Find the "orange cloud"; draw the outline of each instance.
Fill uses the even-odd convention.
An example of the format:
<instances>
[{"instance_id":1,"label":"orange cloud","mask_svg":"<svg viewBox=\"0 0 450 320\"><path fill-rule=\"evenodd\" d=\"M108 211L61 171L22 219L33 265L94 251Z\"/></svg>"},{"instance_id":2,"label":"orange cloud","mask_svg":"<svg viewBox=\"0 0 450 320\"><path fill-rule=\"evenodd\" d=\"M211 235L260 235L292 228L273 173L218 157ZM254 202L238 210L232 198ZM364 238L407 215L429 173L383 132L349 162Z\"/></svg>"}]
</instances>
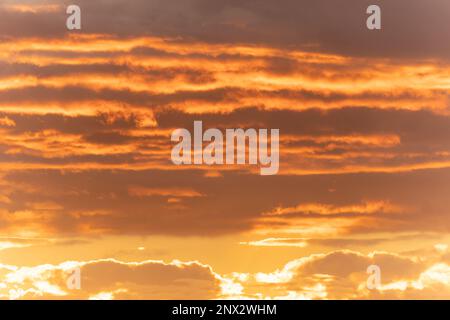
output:
<instances>
[{"instance_id":1,"label":"orange cloud","mask_svg":"<svg viewBox=\"0 0 450 320\"><path fill-rule=\"evenodd\" d=\"M270 212L263 213L263 215L268 216L274 216L287 215L297 213L325 215L336 215L346 213L354 213L364 215L364 214L385 213L398 213L402 212L402 208L396 206L384 201L367 201L366 203L360 204L344 206L337 206L322 204L302 204L295 207L283 208L277 208Z\"/></svg>"},{"instance_id":2,"label":"orange cloud","mask_svg":"<svg viewBox=\"0 0 450 320\"><path fill-rule=\"evenodd\" d=\"M187 197L187 198L196 197L200 197L203 195L196 191L191 189L173 188L146 188L137 186L133 186L128 188L130 196L143 197L159 196L168 197L178 197L182 198Z\"/></svg>"}]
</instances>

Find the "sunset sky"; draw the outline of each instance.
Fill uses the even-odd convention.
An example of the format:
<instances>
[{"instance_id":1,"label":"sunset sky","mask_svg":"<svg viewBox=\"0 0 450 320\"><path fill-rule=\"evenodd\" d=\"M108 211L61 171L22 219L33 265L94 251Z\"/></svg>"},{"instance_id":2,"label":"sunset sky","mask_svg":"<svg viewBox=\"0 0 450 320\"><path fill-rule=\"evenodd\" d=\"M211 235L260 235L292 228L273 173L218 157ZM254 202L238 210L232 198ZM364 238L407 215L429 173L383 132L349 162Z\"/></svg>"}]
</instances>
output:
<instances>
[{"instance_id":1,"label":"sunset sky","mask_svg":"<svg viewBox=\"0 0 450 320\"><path fill-rule=\"evenodd\" d=\"M0 0L0 299L365 299L450 298L450 1L444 0L313 0L182 0ZM280 168L277 175L261 176L257 167L248 165L214 166L201 165L177 166L171 162L171 132L178 128L192 129L195 120L202 120L205 128L280 128ZM72 3L81 7L82 30L66 30L66 8ZM382 8L382 30L368 30L366 8L373 3ZM366 287L368 266L377 264L381 271L381 287L371 290ZM81 269L81 290L66 287L67 272L76 266Z\"/></svg>"}]
</instances>

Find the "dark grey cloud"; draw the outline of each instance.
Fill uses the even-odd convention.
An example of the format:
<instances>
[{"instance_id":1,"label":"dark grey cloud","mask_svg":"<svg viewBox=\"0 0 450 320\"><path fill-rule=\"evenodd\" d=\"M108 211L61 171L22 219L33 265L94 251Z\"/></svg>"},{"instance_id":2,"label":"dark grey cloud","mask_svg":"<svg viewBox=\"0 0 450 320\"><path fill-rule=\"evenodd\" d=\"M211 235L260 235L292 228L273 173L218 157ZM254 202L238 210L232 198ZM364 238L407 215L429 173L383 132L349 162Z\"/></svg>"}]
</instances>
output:
<instances>
[{"instance_id":1,"label":"dark grey cloud","mask_svg":"<svg viewBox=\"0 0 450 320\"><path fill-rule=\"evenodd\" d=\"M87 76L92 75L107 75L111 76L115 75L128 76L142 76L144 80L149 82L154 81L168 81L176 79L182 79L188 83L195 83L197 84L207 82L214 81L214 77L212 73L205 70L201 70L187 67L174 67L162 68L150 67L146 68L142 67L135 67L128 64L101 63L93 64L53 64L42 66L25 63L8 63L0 61L0 77L22 76L23 75L34 76L40 79L52 77L72 76L83 75ZM77 53L72 53L74 57Z\"/></svg>"},{"instance_id":2,"label":"dark grey cloud","mask_svg":"<svg viewBox=\"0 0 450 320\"><path fill-rule=\"evenodd\" d=\"M370 200L383 200L405 208L402 212L388 216L375 213L366 220L351 227L354 233L367 233L388 231L397 232L427 232L448 233L450 228L448 191L450 192L450 169L442 169L388 174L380 173L296 176L279 176L263 177L255 175L243 175L237 172L224 173L222 178L214 179L204 177L201 171L161 171L153 170L141 171L119 170L63 171L51 170L11 172L3 180L17 189L9 194L11 204L0 203L2 209L11 212L28 209L28 204L47 202L59 203L63 208L55 209L45 225L56 233L68 235L98 235L97 230L103 230L104 234L175 235L213 235L230 234L252 229L262 214L280 206L293 207L303 203L319 203L340 206L355 204ZM182 199L181 203L171 204L167 202L168 198L177 196L175 190L173 195L137 197L129 193L129 186L172 190L177 188L194 190L204 196ZM90 225L93 234L79 228L83 225ZM2 219L0 228L8 228L8 221ZM324 220L308 217L319 225ZM37 222L42 211L34 211ZM290 218L284 217L287 224Z\"/></svg>"},{"instance_id":3,"label":"dark grey cloud","mask_svg":"<svg viewBox=\"0 0 450 320\"><path fill-rule=\"evenodd\" d=\"M128 1L118 0L105 1L95 0L80 0L76 3L81 6L83 11L83 33L103 33L126 37L144 35L166 36L189 40L204 41L214 43L249 43L301 48L352 55L409 58L439 58L448 59L450 55L450 44L447 40L448 23L450 16L450 4L444 0L399 0L395 1L343 0L335 1L319 0L313 1L283 0L275 2L226 0L190 0L186 1L148 0L133 1L132 6ZM31 36L58 37L66 35L64 11L51 13L13 13L1 10L0 28L2 37L18 37ZM382 9L382 31L368 31L365 25L366 17L366 8L372 4L379 4ZM73 2L65 0L56 3L71 4Z\"/></svg>"},{"instance_id":4,"label":"dark grey cloud","mask_svg":"<svg viewBox=\"0 0 450 320\"><path fill-rule=\"evenodd\" d=\"M270 111L257 108L248 108L238 109L231 113L225 114L210 113L196 114L186 114L180 111L167 109L156 113L155 116L159 126L163 128L171 127L190 128L195 120L202 120L205 126L227 128L240 123L245 123L249 127L256 127L279 128L284 135L309 135L313 136L334 135L386 135L390 134L400 136L402 145L415 146L419 148L431 148L438 145L449 147L450 127L450 117L425 110L414 111L410 110L380 109L359 106L355 107L349 107L329 110L311 109L301 111L279 110Z\"/></svg>"}]
</instances>

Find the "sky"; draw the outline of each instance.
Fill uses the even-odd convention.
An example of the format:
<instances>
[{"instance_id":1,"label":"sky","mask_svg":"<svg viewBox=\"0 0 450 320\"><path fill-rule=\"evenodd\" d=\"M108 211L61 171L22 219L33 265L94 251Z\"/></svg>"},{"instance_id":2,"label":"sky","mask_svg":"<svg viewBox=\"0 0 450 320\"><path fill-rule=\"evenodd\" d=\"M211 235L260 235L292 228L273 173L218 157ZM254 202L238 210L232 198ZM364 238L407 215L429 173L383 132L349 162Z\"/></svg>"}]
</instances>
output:
<instances>
[{"instance_id":1,"label":"sky","mask_svg":"<svg viewBox=\"0 0 450 320\"><path fill-rule=\"evenodd\" d=\"M450 43L448 39L450 4L447 0L408 0L386 1L346 0L332 1L280 0L276 2L251 0L69 0L1 0L0 13L0 299L450 299ZM253 128L280 129L280 167L277 175L262 176L254 165L173 165L171 133L178 128L192 129L195 120L202 120L204 128ZM82 30L66 30L66 8L73 3L81 8ZM366 8L377 3L382 11L382 30L368 30ZM368 266L379 266L381 280L377 288L368 288ZM66 281L74 269L80 270L80 288L69 288Z\"/></svg>"}]
</instances>

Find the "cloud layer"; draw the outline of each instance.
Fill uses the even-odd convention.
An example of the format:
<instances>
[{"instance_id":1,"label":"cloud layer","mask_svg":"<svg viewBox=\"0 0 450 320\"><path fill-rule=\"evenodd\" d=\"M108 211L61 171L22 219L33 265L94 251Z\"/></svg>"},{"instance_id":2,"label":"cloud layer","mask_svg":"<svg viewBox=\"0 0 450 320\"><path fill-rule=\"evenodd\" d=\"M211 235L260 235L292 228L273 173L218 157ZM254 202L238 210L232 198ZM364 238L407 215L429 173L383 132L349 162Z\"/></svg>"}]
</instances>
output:
<instances>
[{"instance_id":1,"label":"cloud layer","mask_svg":"<svg viewBox=\"0 0 450 320\"><path fill-rule=\"evenodd\" d=\"M277 298L310 299L389 298L450 298L448 256L450 169L450 45L447 39L450 3L438 0L378 1L382 9L382 31L371 32L365 27L367 0L323 1L216 1L206 0L166 1L78 1L82 11L82 31L68 32L65 27L67 1L5 0L0 5L0 247L2 255L0 290L1 298L81 298L152 299ZM277 176L263 177L252 166L174 166L170 158L172 130L192 127L195 120L201 120L205 128L280 128L280 170ZM373 292L365 286L368 265L379 265L383 273L381 287ZM67 291L65 269L76 266L82 269L82 290ZM257 267L243 266L253 256ZM187 257L184 263L163 257ZM69 248L78 252L75 259L66 258L72 252ZM138 243L152 243L153 251ZM230 257L217 260L217 252ZM83 251L87 242L95 249ZM136 243L139 249L127 254Z\"/></svg>"}]
</instances>

